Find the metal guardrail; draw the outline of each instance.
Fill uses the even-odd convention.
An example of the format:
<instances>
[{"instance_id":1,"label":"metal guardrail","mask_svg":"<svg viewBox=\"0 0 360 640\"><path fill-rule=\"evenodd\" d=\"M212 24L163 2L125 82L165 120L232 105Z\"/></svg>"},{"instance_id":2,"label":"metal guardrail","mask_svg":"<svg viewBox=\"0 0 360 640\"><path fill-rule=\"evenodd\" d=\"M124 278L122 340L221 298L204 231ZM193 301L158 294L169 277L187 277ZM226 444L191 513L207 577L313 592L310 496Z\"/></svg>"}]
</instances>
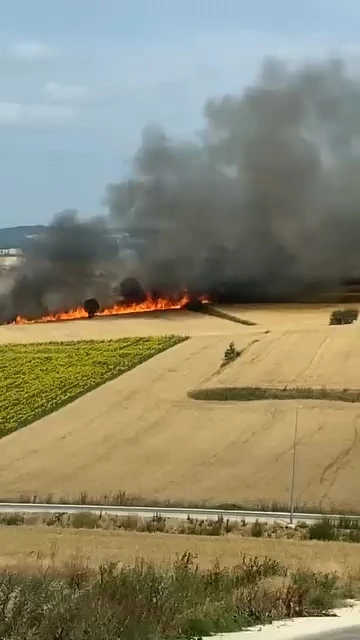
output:
<instances>
[{"instance_id":1,"label":"metal guardrail","mask_svg":"<svg viewBox=\"0 0 360 640\"><path fill-rule=\"evenodd\" d=\"M158 515L176 519L185 519L189 517L215 520L220 517L231 520L247 520L272 521L276 520L287 522L290 517L290 512L250 510L229 510L198 508L174 507L130 506L102 505L72 504L18 503L0 503L0 513L67 513L72 514L82 512L88 512L96 514L104 514L124 516L135 515L142 517L150 517ZM339 520L343 518L349 518L360 521L360 515L305 513L293 513L293 521L313 523L326 517L333 520Z\"/></svg>"}]
</instances>

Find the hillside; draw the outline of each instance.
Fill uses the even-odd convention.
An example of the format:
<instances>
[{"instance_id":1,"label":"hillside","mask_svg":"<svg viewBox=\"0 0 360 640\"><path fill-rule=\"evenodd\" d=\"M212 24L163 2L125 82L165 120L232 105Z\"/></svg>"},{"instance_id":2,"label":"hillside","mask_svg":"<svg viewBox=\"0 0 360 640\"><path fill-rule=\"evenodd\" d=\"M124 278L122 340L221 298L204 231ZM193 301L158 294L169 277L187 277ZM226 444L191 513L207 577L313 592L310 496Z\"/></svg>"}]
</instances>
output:
<instances>
[{"instance_id":1,"label":"hillside","mask_svg":"<svg viewBox=\"0 0 360 640\"><path fill-rule=\"evenodd\" d=\"M21 226L5 228L0 228L0 249L18 248L25 249L31 241L33 236L40 235L46 230L46 226L42 225L28 225L26 226Z\"/></svg>"}]
</instances>

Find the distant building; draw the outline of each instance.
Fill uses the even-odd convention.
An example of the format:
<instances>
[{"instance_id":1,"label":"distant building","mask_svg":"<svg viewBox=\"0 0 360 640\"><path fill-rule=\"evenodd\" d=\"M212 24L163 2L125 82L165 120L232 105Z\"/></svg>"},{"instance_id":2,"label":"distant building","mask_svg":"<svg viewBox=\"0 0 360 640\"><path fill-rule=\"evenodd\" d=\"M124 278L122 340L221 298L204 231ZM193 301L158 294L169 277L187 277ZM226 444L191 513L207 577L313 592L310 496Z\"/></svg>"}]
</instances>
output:
<instances>
[{"instance_id":1,"label":"distant building","mask_svg":"<svg viewBox=\"0 0 360 640\"><path fill-rule=\"evenodd\" d=\"M21 249L17 248L7 248L5 249L0 249L0 256L4 256L21 257L23 256L23 253Z\"/></svg>"},{"instance_id":2,"label":"distant building","mask_svg":"<svg viewBox=\"0 0 360 640\"><path fill-rule=\"evenodd\" d=\"M1 249L0 247L0 268L10 269L9 268L18 266L23 263L24 259L23 251L18 248L11 248Z\"/></svg>"}]
</instances>

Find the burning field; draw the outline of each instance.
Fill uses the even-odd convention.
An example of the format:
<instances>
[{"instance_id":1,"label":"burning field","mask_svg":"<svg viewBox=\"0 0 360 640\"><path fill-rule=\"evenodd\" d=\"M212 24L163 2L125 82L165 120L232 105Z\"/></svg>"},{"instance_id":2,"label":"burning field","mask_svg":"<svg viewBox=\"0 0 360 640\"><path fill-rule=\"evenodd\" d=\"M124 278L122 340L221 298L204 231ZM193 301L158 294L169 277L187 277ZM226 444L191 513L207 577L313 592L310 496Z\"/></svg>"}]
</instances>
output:
<instances>
[{"instance_id":1,"label":"burning field","mask_svg":"<svg viewBox=\"0 0 360 640\"><path fill-rule=\"evenodd\" d=\"M273 61L264 63L254 83L240 94L209 100L204 107L204 127L200 137L177 141L158 127L146 128L131 167L130 178L108 186L106 194L107 216L80 221L76 211L68 210L58 214L42 234L26 244L24 262L13 274L12 283L0 287L0 322L53 321L87 316L84 301L97 300L101 315L110 315L151 309L177 308L185 291L191 296L200 293L210 300L242 303L297 300L336 287L347 279L360 277L359 237L360 165L360 85L340 59L295 67Z\"/></svg>"},{"instance_id":2,"label":"burning field","mask_svg":"<svg viewBox=\"0 0 360 640\"><path fill-rule=\"evenodd\" d=\"M115 316L129 314L138 314L148 312L165 311L179 309L185 309L190 300L189 295L185 294L177 299L173 298L164 299L164 298L153 299L149 296L144 302L128 304L116 304L109 308L105 308L101 309L96 299L90 299L86 301L83 306L68 311L60 312L42 316L38 318L32 319L21 316L16 316L16 318L7 324L22 325L44 323L77 320L86 318Z\"/></svg>"},{"instance_id":3,"label":"burning field","mask_svg":"<svg viewBox=\"0 0 360 640\"><path fill-rule=\"evenodd\" d=\"M192 401L187 395L189 389L217 383L223 353L233 340L241 357L223 373L229 386L241 383L301 386L305 384L343 384L358 387L359 327L328 327L329 311L323 291L336 291L347 279L359 279L360 271L360 143L360 87L339 60L293 68L274 62L264 64L255 83L240 95L211 100L204 106L205 126L201 136L191 141L175 141L159 128L146 128L128 180L107 188L108 216L84 221L73 211L63 212L25 248L23 265L7 274L6 286L0 280L0 348L11 351L13 343L25 353L28 342L73 341L66 354L70 361L79 347L75 341L132 337L140 342L143 336L187 335L191 338L0 441L0 495L13 497L22 492L73 494L85 490L94 495L119 489L150 497L244 503L288 501L292 459L293 423L297 403L291 400L217 403ZM297 503L360 509L358 408L341 402L305 400L299 425L299 467L296 491ZM193 312L206 301L243 305L232 312L247 323ZM25 366L11 389L13 406L26 406L36 387L20 395ZM265 308L261 303L299 301L319 300L319 307ZM83 388L92 371L77 364L74 389ZM100 354L87 357L92 368L102 367ZM43 371L48 372L49 362L45 357ZM86 322L64 322L89 318Z\"/></svg>"}]
</instances>

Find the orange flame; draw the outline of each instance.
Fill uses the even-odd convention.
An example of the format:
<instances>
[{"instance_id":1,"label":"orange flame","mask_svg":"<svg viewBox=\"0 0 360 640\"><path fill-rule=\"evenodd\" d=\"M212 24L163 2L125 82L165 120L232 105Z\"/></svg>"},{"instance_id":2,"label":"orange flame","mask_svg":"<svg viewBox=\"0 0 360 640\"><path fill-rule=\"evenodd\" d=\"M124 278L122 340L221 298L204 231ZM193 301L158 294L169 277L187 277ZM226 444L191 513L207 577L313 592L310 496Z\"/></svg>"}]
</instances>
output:
<instances>
[{"instance_id":1,"label":"orange flame","mask_svg":"<svg viewBox=\"0 0 360 640\"><path fill-rule=\"evenodd\" d=\"M149 297L144 303L125 305L115 305L110 308L106 308L99 311L95 316L110 316L133 313L137 313L164 310L181 309L189 300L188 294L183 294L181 298L174 300L161 298L154 300ZM20 325L42 323L55 322L88 318L88 315L82 306L68 311L52 314L36 319L30 320L21 316L17 316L15 320L12 324Z\"/></svg>"}]
</instances>

